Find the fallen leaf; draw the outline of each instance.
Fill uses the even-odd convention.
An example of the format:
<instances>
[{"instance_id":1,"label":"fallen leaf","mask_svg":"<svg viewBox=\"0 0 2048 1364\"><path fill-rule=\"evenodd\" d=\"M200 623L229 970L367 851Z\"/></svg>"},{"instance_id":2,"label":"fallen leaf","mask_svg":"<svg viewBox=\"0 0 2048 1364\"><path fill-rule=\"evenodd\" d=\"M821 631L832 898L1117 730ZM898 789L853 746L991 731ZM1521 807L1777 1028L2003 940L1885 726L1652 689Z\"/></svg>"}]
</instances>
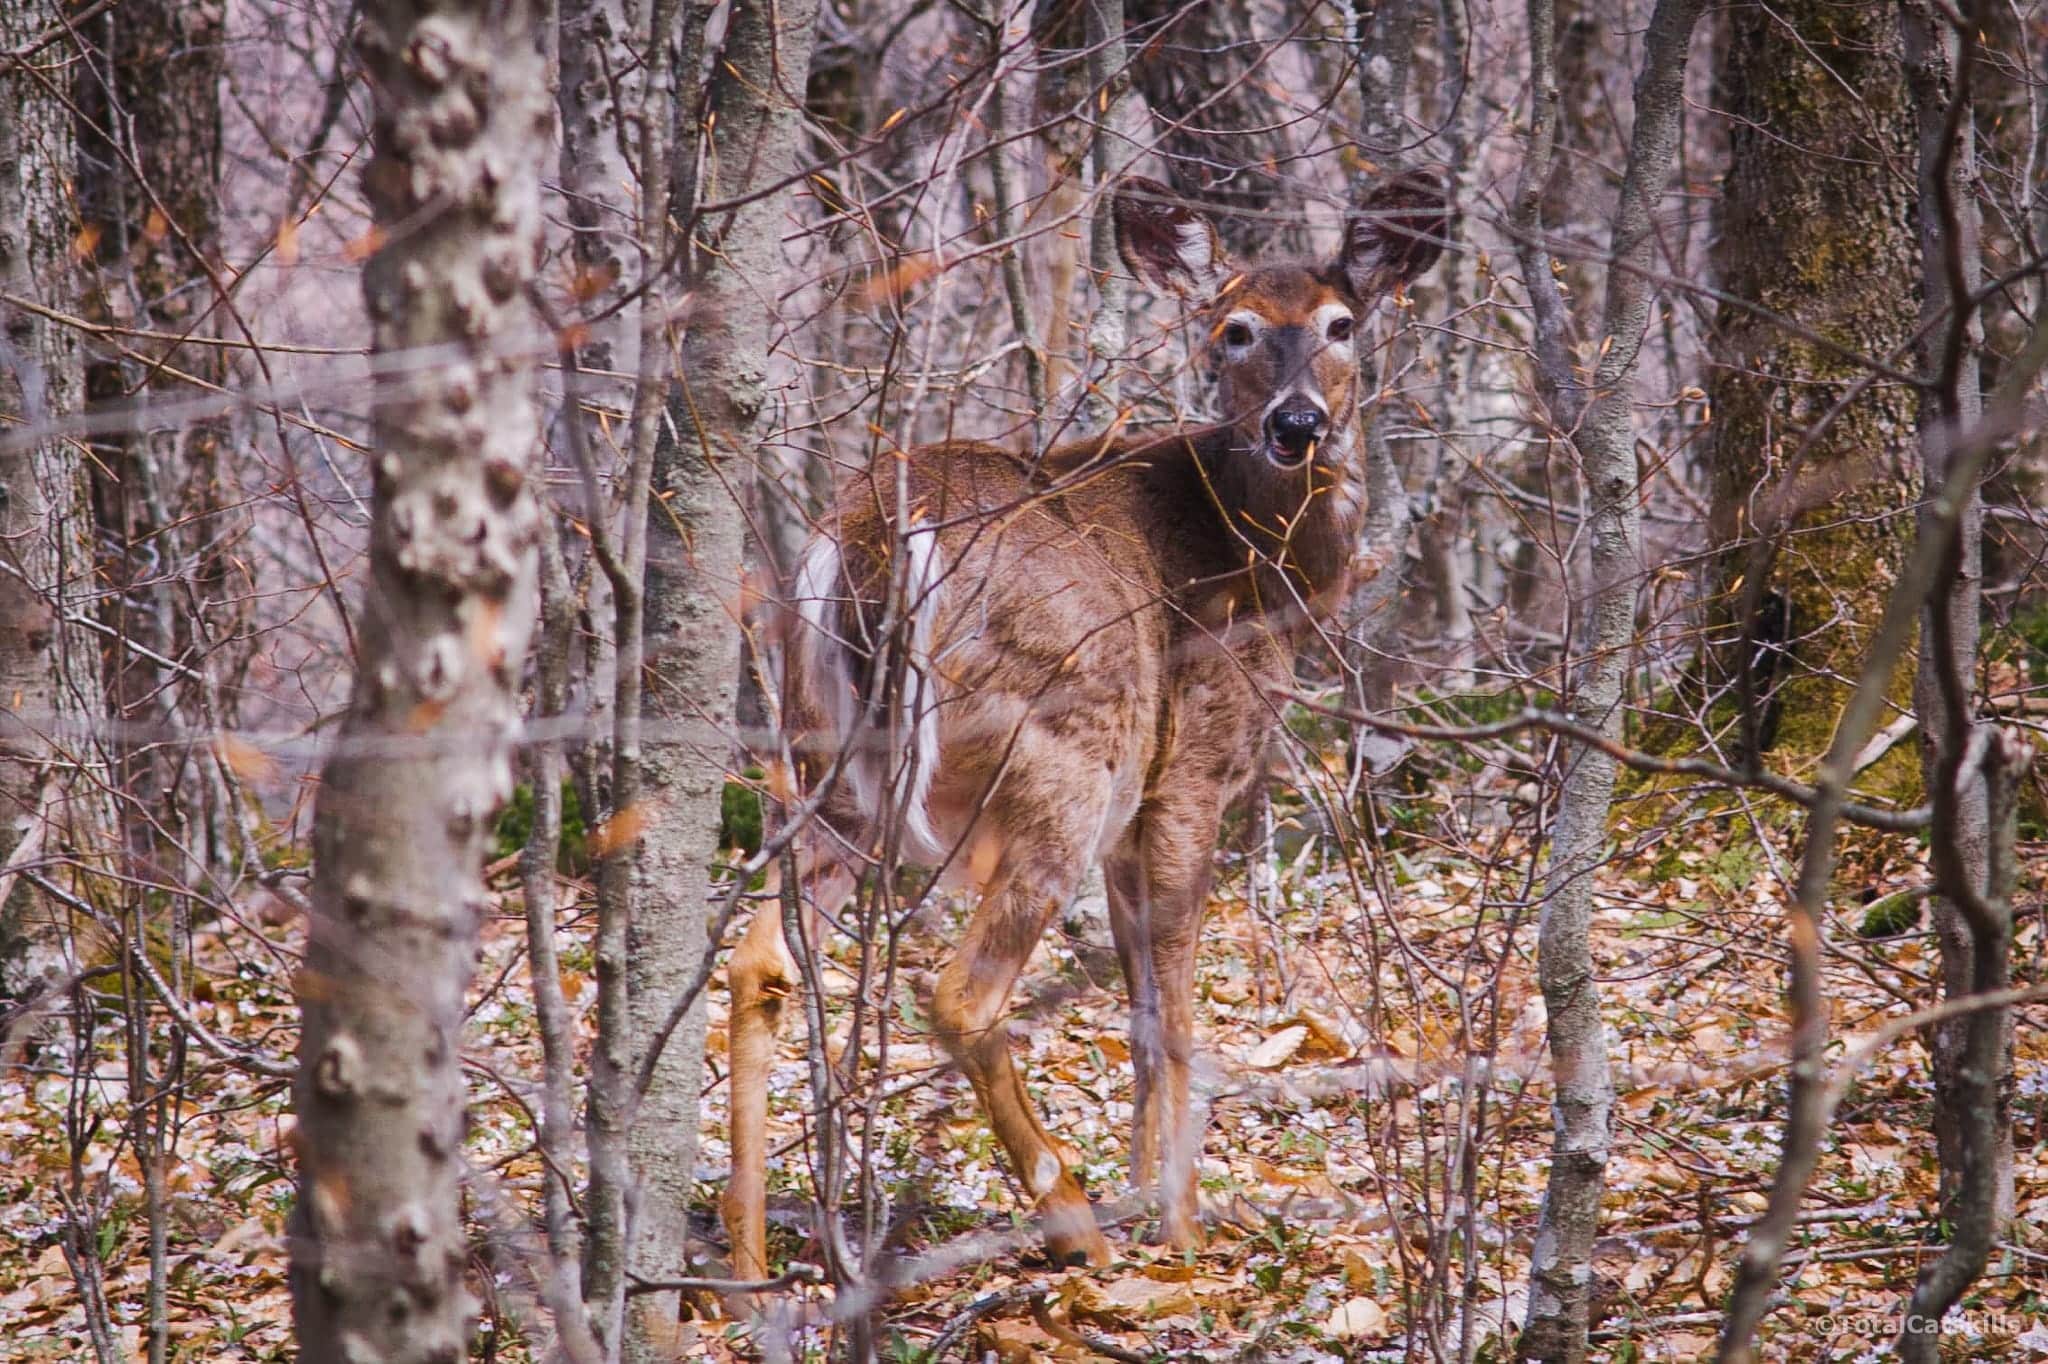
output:
<instances>
[{"instance_id":1,"label":"fallen leaf","mask_svg":"<svg viewBox=\"0 0 2048 1364\"><path fill-rule=\"evenodd\" d=\"M223 1255L235 1255L246 1248L259 1247L271 1237L261 1218L250 1217L226 1231L216 1240L212 1249L215 1253Z\"/></svg>"},{"instance_id":2,"label":"fallen leaf","mask_svg":"<svg viewBox=\"0 0 2048 1364\"><path fill-rule=\"evenodd\" d=\"M1309 1035L1309 1029L1300 1023L1275 1031L1246 1055L1246 1064L1255 1069L1274 1069L1284 1064L1295 1055Z\"/></svg>"},{"instance_id":3,"label":"fallen leaf","mask_svg":"<svg viewBox=\"0 0 2048 1364\"><path fill-rule=\"evenodd\" d=\"M1348 1300L1336 1309L1323 1328L1327 1335L1339 1338L1376 1337L1384 1333L1388 1322L1386 1312L1371 1298L1360 1296Z\"/></svg>"}]
</instances>

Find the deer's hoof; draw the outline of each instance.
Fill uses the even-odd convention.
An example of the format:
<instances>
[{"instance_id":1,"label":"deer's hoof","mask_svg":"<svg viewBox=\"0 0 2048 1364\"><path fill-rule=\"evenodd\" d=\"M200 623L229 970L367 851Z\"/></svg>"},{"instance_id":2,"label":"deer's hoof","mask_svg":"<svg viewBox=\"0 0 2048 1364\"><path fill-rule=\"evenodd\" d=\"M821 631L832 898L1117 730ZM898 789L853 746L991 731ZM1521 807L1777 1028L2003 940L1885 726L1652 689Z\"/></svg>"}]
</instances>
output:
<instances>
[{"instance_id":1,"label":"deer's hoof","mask_svg":"<svg viewBox=\"0 0 2048 1364\"><path fill-rule=\"evenodd\" d=\"M1108 1244L1095 1220L1092 1204L1071 1176L1063 1175L1058 1185L1040 1200L1037 1211L1044 1233L1048 1256L1057 1266L1105 1266L1113 1261Z\"/></svg>"}]
</instances>

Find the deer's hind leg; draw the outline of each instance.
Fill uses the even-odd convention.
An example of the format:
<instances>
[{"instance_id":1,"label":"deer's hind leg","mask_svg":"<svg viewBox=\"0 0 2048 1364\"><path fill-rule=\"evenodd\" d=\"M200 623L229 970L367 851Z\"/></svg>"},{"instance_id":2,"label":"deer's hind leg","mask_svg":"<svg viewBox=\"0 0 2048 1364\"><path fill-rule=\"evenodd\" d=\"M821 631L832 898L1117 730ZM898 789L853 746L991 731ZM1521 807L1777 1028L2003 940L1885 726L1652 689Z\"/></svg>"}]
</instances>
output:
<instances>
[{"instance_id":1,"label":"deer's hind leg","mask_svg":"<svg viewBox=\"0 0 2048 1364\"><path fill-rule=\"evenodd\" d=\"M1047 1132L1009 1054L1005 1013L1015 980L1044 935L1050 920L1075 893L1090 850L1056 838L1013 841L1001 857L957 953L939 975L932 1008L938 1039L973 1086L1016 1175L1034 1201L1051 1257L1059 1263L1107 1264L1111 1256L1087 1196L1066 1165L1063 1147Z\"/></svg>"},{"instance_id":2,"label":"deer's hind leg","mask_svg":"<svg viewBox=\"0 0 2048 1364\"><path fill-rule=\"evenodd\" d=\"M767 1278L766 1197L767 1085L779 1035L789 1014L795 1010L803 978L788 944L779 907L771 902L761 906L728 963L731 1172L720 1205L731 1246L733 1278L744 1280ZM819 907L836 908L852 889L854 877L835 865L806 878L805 935L814 945L819 938Z\"/></svg>"}]
</instances>

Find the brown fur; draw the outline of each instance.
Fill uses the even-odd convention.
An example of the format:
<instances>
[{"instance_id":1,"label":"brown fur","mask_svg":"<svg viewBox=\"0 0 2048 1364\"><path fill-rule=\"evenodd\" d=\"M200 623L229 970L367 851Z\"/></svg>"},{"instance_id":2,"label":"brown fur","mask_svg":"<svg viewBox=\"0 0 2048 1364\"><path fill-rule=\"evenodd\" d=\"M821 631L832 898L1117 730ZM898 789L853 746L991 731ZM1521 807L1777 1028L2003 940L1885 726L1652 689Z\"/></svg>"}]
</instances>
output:
<instances>
[{"instance_id":1,"label":"brown fur","mask_svg":"<svg viewBox=\"0 0 2048 1364\"><path fill-rule=\"evenodd\" d=\"M792 613L783 704L806 789L833 775L816 862L844 866L892 848L974 879L982 901L937 985L931 1013L941 1041L974 1086L1058 1257L1103 1262L1108 1251L1064 1149L1046 1132L1009 1059L1002 1019L1015 978L1094 858L1104 864L1117 949L1132 996L1132 1057L1138 1086L1133 1181L1161 1193L1165 1239L1180 1247L1199 1243L1194 1167L1201 1139L1189 1106L1195 948L1221 814L1257 771L1303 634L1344 598L1364 510L1355 358L1327 329L1343 314L1362 332L1372 300L1354 292L1371 261L1351 260L1370 233L1336 266L1271 265L1236 278L1206 314L1226 421L1211 427L1066 446L1039 463L990 445L954 442L883 459L842 488L819 564L835 568L829 593L812 581L811 616ZM733 963L734 1176L725 1200L737 1275L765 1275L761 1167L767 1059L774 1028L796 977L776 914L761 914ZM1301 463L1286 468L1268 408L1318 406L1328 421ZM873 749L870 769L838 758L846 744ZM936 724L922 730L904 696L930 708ZM910 779L919 760L929 767L926 787Z\"/></svg>"}]
</instances>

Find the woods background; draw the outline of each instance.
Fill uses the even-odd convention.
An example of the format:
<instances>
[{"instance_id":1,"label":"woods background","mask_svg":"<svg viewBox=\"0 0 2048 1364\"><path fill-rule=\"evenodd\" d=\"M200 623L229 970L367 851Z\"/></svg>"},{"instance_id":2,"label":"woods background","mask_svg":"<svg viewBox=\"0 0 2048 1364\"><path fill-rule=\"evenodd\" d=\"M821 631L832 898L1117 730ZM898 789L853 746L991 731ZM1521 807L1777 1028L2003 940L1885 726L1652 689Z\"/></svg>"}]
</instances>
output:
<instances>
[{"instance_id":1,"label":"woods background","mask_svg":"<svg viewBox=\"0 0 2048 1364\"><path fill-rule=\"evenodd\" d=\"M531 0L0 4L0 1358L380 1360L572 1358L1827 1359L2048 1357L2048 1098L2042 966L2048 850L2048 544L2040 373L2048 357L2048 13L2033 3L1172 3L1143 0ZM1345 207L1388 174L1428 167L1450 184L1463 220L1443 262L1369 322L1368 580L1301 667L1285 740L1228 830L1199 967L1205 1252L1148 1250L1145 1207L1120 1197L1131 1094L1122 1000L1097 897L1084 893L1033 965L1010 1024L1128 1259L1107 1271L1054 1271L921 1002L962 908L915 874L875 878L818 961L773 1069L770 1258L787 1272L735 1289L715 1211L726 1164L723 950L754 903L776 913L788 790L767 618L836 480L882 453L964 436L1030 447L1205 413L1198 303L1129 278L1113 247L1108 188L1138 173L1212 214L1232 261L1331 253Z\"/></svg>"}]
</instances>

